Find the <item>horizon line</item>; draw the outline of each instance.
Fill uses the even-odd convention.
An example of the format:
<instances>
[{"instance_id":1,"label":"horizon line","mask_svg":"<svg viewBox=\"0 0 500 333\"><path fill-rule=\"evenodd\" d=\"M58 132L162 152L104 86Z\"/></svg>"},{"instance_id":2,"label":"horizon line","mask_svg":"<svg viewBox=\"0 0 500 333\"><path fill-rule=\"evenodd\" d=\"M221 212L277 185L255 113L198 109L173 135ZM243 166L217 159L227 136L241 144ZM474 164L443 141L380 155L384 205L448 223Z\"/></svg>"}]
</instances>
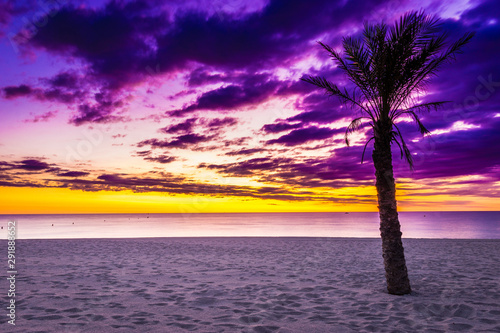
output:
<instances>
[{"instance_id":1,"label":"horizon line","mask_svg":"<svg viewBox=\"0 0 500 333\"><path fill-rule=\"evenodd\" d=\"M262 211L264 212L179 212L145 213L141 212L125 213L101 213L97 212L93 213L0 213L0 216L5 215L135 215L152 215L171 214L182 215L186 214L190 215L197 214L284 214L282 213L296 214L313 213L311 214L324 213L337 213L344 214L367 213L378 213L378 211L314 211L292 212L288 211L278 212L268 212ZM500 212L500 210L440 210L416 211L406 210L404 211L398 211L398 213L425 213L448 212Z\"/></svg>"}]
</instances>

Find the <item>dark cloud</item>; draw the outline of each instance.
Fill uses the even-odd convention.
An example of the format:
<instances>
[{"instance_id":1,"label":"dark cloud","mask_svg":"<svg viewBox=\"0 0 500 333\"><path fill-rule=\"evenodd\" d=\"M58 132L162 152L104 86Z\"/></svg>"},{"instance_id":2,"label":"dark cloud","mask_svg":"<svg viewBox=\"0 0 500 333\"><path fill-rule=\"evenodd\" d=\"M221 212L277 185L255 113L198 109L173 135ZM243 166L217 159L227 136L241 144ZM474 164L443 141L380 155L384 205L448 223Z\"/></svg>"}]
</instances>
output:
<instances>
[{"instance_id":1,"label":"dark cloud","mask_svg":"<svg viewBox=\"0 0 500 333\"><path fill-rule=\"evenodd\" d=\"M232 83L206 92L199 96L195 102L180 109L167 112L167 114L175 116L181 116L188 113L200 110L223 111L233 111L238 108L242 108L261 103L272 97L289 95L306 92L310 92L312 88L301 81L282 81L275 78L268 74L249 74L245 73L234 77Z\"/></svg>"},{"instance_id":2,"label":"dark cloud","mask_svg":"<svg viewBox=\"0 0 500 333\"><path fill-rule=\"evenodd\" d=\"M166 13L154 9L154 4L142 1L124 2L111 1L104 8L98 9L83 6L75 7L69 4L58 9L57 13L45 19L47 23L38 28L37 32L25 43L21 44L22 48L41 48L65 57L83 60L86 71L78 80L74 73L63 72L51 78L40 80L43 87L35 88L25 85L3 88L5 97L12 98L30 95L40 100L56 101L67 104L79 103L78 112L70 121L77 126L86 122L108 122L122 119L111 115L123 106L121 99L122 88L144 81L150 75L147 69L155 68L156 61L152 60L154 51L154 35L165 30L169 25ZM88 89L82 90L78 88L79 82L85 82ZM83 93L90 90L99 92L94 96Z\"/></svg>"},{"instance_id":3,"label":"dark cloud","mask_svg":"<svg viewBox=\"0 0 500 333\"><path fill-rule=\"evenodd\" d=\"M94 191L129 191L146 193L153 192L176 194L219 196L231 196L290 201L316 201L352 203L369 201L372 199L361 196L357 198L333 198L329 196L313 195L313 191L295 190L267 185L259 187L250 186L220 185L196 182L187 178L158 171L137 175L111 173L99 174L92 177L93 172L64 171L55 173L56 178L46 178L42 180L24 179L3 173L0 177L0 186L17 187L29 187L68 188L73 190ZM264 160L254 160L248 162L254 171L258 169L263 170L271 165ZM38 165L40 164L29 160L18 162L24 165ZM11 166L12 163L0 162L0 166ZM37 171L41 171L46 166L40 166ZM284 159L283 163L292 162ZM85 175L86 179L79 178Z\"/></svg>"},{"instance_id":4,"label":"dark cloud","mask_svg":"<svg viewBox=\"0 0 500 333\"><path fill-rule=\"evenodd\" d=\"M20 97L30 97L40 101L54 101L66 104L72 104L83 100L88 95L85 91L87 87L84 83L85 79L72 72L63 72L49 79L41 79L40 81L44 87L35 87L24 84L17 86L9 86L2 88L4 97L7 99L12 99Z\"/></svg>"},{"instance_id":5,"label":"dark cloud","mask_svg":"<svg viewBox=\"0 0 500 333\"><path fill-rule=\"evenodd\" d=\"M90 174L89 172L71 171L66 172L57 174L58 176L63 177L81 177L86 176Z\"/></svg>"},{"instance_id":6,"label":"dark cloud","mask_svg":"<svg viewBox=\"0 0 500 333\"><path fill-rule=\"evenodd\" d=\"M61 73L42 82L50 88L38 88L37 98L68 103L81 103L78 107L78 114L71 119L77 125L87 122L105 122L117 120L110 115L123 106L118 103L121 99L122 89L156 76L184 68L194 62L204 65L192 73L188 81L189 86L224 81L231 84L203 94L194 104L177 111L177 115L196 110L227 110L262 102L275 93L279 95L296 93L302 89L312 89L296 82L291 85L284 85L270 79L254 85L251 80L243 82L233 74L218 74L244 69L251 73L257 68L273 68L278 63L281 67L307 50L303 46L324 29L323 23L335 23L339 25L350 17L351 2L345 6L325 1L317 1L306 6L298 2L272 1L260 11L246 14L209 15L200 11L183 11L171 16L168 10L143 1L111 2L102 8L78 7L67 5L58 10L23 47L42 48L57 54L82 60L88 66L83 78L96 90L107 96L103 102L92 96L85 96L75 86L75 76L68 73ZM25 85L24 89L4 88L5 95L11 98L29 95ZM375 4L364 4L362 8L367 11ZM216 68L219 72L211 75L209 68ZM322 7L321 11L314 10L314 6Z\"/></svg>"},{"instance_id":7,"label":"dark cloud","mask_svg":"<svg viewBox=\"0 0 500 333\"><path fill-rule=\"evenodd\" d=\"M240 162L223 165L219 165L202 163L197 167L201 168L219 170L219 172L232 175L230 176L249 176L253 175L255 171L270 171L277 167L278 164L286 162L286 163L290 163L293 159L285 158L281 158L273 159L266 157L262 158L255 158L248 160Z\"/></svg>"},{"instance_id":8,"label":"dark cloud","mask_svg":"<svg viewBox=\"0 0 500 333\"><path fill-rule=\"evenodd\" d=\"M20 97L31 97L41 101L54 101L67 104L71 104L77 101L81 101L86 94L81 90L71 90L59 88L49 88L47 89L33 88L25 84L17 86L9 86L3 88L4 97L7 99L12 99Z\"/></svg>"},{"instance_id":9,"label":"dark cloud","mask_svg":"<svg viewBox=\"0 0 500 333\"><path fill-rule=\"evenodd\" d=\"M58 90L76 85L73 75L64 72L44 81L52 90L43 88L39 96L64 103L80 103L79 112L73 119L73 123L114 121L118 119L110 116L121 107L122 91L153 76L158 76L198 64L187 80L188 85L193 86L222 82L226 85L203 94L192 104L174 113L178 115L197 110L229 110L262 102L274 94L307 93L314 88L302 82L285 83L268 79L258 84L247 84L238 72L253 73L290 65L307 53L318 53L326 59L320 49L311 47L310 42L322 36L338 45L340 40L338 27L360 26L362 22L384 8L385 3L379 0L368 2L357 0L338 2L322 0L312 0L306 4L298 1L273 0L259 11L218 14L210 14L202 9L176 11L176 7L143 1L119 2L113 1L101 8L67 5L63 7L40 28L24 47L29 48L41 48L69 58L76 58L84 62L86 70L81 76L93 89L107 96L104 102L93 100L94 96L82 96L81 89ZM473 9L465 13L463 22L448 21L446 26L458 31L477 25L479 32L475 40L481 43L481 49L493 49L495 40L492 36L498 35L498 24L488 24L496 2L485 1ZM309 104L300 121L324 123L334 121L337 115ZM4 90L11 87L3 87L5 97L13 98L30 94L25 89L10 89L10 94ZM494 70L495 58L485 52L468 51L469 55L488 57L489 71ZM103 103L112 103L111 112Z\"/></svg>"},{"instance_id":10,"label":"dark cloud","mask_svg":"<svg viewBox=\"0 0 500 333\"><path fill-rule=\"evenodd\" d=\"M235 177L257 177L261 182L277 184L283 184L289 186L298 186L307 188L316 187L324 187L339 188L347 186L372 185L374 181L374 170L371 162L360 164L362 147L346 147L335 150L331 157L323 158L309 158L298 160L289 158L271 157L254 158L238 162L222 164L212 164L202 163L197 166L200 168L213 170L225 175ZM367 154L372 154L369 148Z\"/></svg>"},{"instance_id":11,"label":"dark cloud","mask_svg":"<svg viewBox=\"0 0 500 333\"><path fill-rule=\"evenodd\" d=\"M111 174L104 174L97 177L98 180L102 180L108 183L118 183L122 181L123 181L123 179L121 175Z\"/></svg>"},{"instance_id":12,"label":"dark cloud","mask_svg":"<svg viewBox=\"0 0 500 333\"><path fill-rule=\"evenodd\" d=\"M168 126L160 129L160 132L167 133L169 134L182 132L186 133L187 132L191 132L192 129L197 120L197 118L189 118L182 122L177 124Z\"/></svg>"},{"instance_id":13,"label":"dark cloud","mask_svg":"<svg viewBox=\"0 0 500 333\"><path fill-rule=\"evenodd\" d=\"M251 155L257 153L266 151L265 149L259 148L248 148L246 149L242 149L225 153L225 155L231 156L246 155Z\"/></svg>"},{"instance_id":14,"label":"dark cloud","mask_svg":"<svg viewBox=\"0 0 500 333\"><path fill-rule=\"evenodd\" d=\"M277 133L290 130L290 129L294 129L301 128L303 125L299 123L292 123L294 124L283 122L278 122L271 124L267 124L262 127L262 130L267 133Z\"/></svg>"},{"instance_id":15,"label":"dark cloud","mask_svg":"<svg viewBox=\"0 0 500 333\"><path fill-rule=\"evenodd\" d=\"M160 140L155 138L141 141L136 145L139 147L150 146L153 148L185 148L196 145L203 142L209 141L212 137L191 133L187 134L178 136L172 140Z\"/></svg>"},{"instance_id":16,"label":"dark cloud","mask_svg":"<svg viewBox=\"0 0 500 333\"><path fill-rule=\"evenodd\" d=\"M99 99L98 103L92 105L86 104L82 104L78 106L78 113L71 118L70 122L77 126L88 122L99 123L104 123L113 122L124 118L116 116L112 114L115 109L120 107L124 104L120 101L101 100Z\"/></svg>"},{"instance_id":17,"label":"dark cloud","mask_svg":"<svg viewBox=\"0 0 500 333\"><path fill-rule=\"evenodd\" d=\"M415 173L410 173L399 160L396 163L396 169L401 177L407 177L416 179L439 178L447 178L461 176L483 175L487 178L492 177L498 181L500 178L498 171L500 167L500 147L497 142L500 142L500 134L498 130L500 123L500 118L496 118L496 121L491 121L489 125L484 125L480 128L458 131L432 136L421 140L417 143L412 143L408 145L414 155Z\"/></svg>"},{"instance_id":18,"label":"dark cloud","mask_svg":"<svg viewBox=\"0 0 500 333\"><path fill-rule=\"evenodd\" d=\"M248 137L239 137L241 138L236 138L231 140L227 140L223 141L223 146L225 147L242 146L247 144L247 142L252 138Z\"/></svg>"},{"instance_id":19,"label":"dark cloud","mask_svg":"<svg viewBox=\"0 0 500 333\"><path fill-rule=\"evenodd\" d=\"M334 112L330 109L331 110L320 110L306 111L294 116L287 118L287 121L293 122L295 121L299 121L306 124L312 123L325 124L331 123L335 121L345 117L349 117L349 114Z\"/></svg>"},{"instance_id":20,"label":"dark cloud","mask_svg":"<svg viewBox=\"0 0 500 333\"><path fill-rule=\"evenodd\" d=\"M230 82L234 80L236 76L224 73L220 73L212 74L210 70L205 67L199 67L188 74L187 78L187 83L189 87L195 87L222 82Z\"/></svg>"},{"instance_id":21,"label":"dark cloud","mask_svg":"<svg viewBox=\"0 0 500 333\"><path fill-rule=\"evenodd\" d=\"M167 112L172 115L177 116L199 110L210 110L227 111L260 103L264 101L275 93L281 82L273 80L266 75L257 75L248 78L242 85L233 84L221 87L204 93L198 98L196 102L179 110Z\"/></svg>"},{"instance_id":22,"label":"dark cloud","mask_svg":"<svg viewBox=\"0 0 500 333\"><path fill-rule=\"evenodd\" d=\"M54 164L50 164L42 160L44 158L30 158L24 160L9 162L4 161L0 161L0 170L8 174L17 176L24 175L44 174L57 173L61 172L61 168L58 167Z\"/></svg>"},{"instance_id":23,"label":"dark cloud","mask_svg":"<svg viewBox=\"0 0 500 333\"><path fill-rule=\"evenodd\" d=\"M231 117L226 117L224 118L216 118L209 121L207 125L212 129L217 128L224 127L228 127L236 125L238 122L239 121L235 118Z\"/></svg>"},{"instance_id":24,"label":"dark cloud","mask_svg":"<svg viewBox=\"0 0 500 333\"><path fill-rule=\"evenodd\" d=\"M45 83L55 88L73 89L77 89L81 86L79 80L82 78L79 78L77 74L69 72L62 72L49 79L44 79Z\"/></svg>"},{"instance_id":25,"label":"dark cloud","mask_svg":"<svg viewBox=\"0 0 500 333\"><path fill-rule=\"evenodd\" d=\"M153 50L150 44L151 37L168 27L169 23L165 14L160 11L153 13L151 5L143 1L124 3L112 1L103 8L97 10L85 7L75 7L67 6L60 9L54 17L50 18L45 26L41 27L29 43L56 53L70 55L84 60L91 65L91 73L97 82L101 81L102 87L112 91L131 83L138 82L146 75L147 60L152 54Z\"/></svg>"},{"instance_id":26,"label":"dark cloud","mask_svg":"<svg viewBox=\"0 0 500 333\"><path fill-rule=\"evenodd\" d=\"M153 157L147 156L149 157L144 157L144 160L152 162L155 162L163 164L167 164L172 162L176 160L177 158L173 156L161 155Z\"/></svg>"},{"instance_id":27,"label":"dark cloud","mask_svg":"<svg viewBox=\"0 0 500 333\"><path fill-rule=\"evenodd\" d=\"M31 95L32 91L33 91L31 87L27 85L23 84L24 85L14 86L8 86L3 88L4 97L8 99L11 99L23 96L27 96Z\"/></svg>"},{"instance_id":28,"label":"dark cloud","mask_svg":"<svg viewBox=\"0 0 500 333\"><path fill-rule=\"evenodd\" d=\"M278 138L267 141L267 144L283 144L287 146L294 146L302 144L308 142L318 140L324 140L329 138L336 134L340 133L344 130L339 129L321 128L313 126L311 127L303 128L294 130L289 133L282 136Z\"/></svg>"},{"instance_id":29,"label":"dark cloud","mask_svg":"<svg viewBox=\"0 0 500 333\"><path fill-rule=\"evenodd\" d=\"M14 169L19 169L29 171L35 171L48 170L52 167L47 163L39 160L31 159L27 159L25 160L19 161L14 164L10 166Z\"/></svg>"},{"instance_id":30,"label":"dark cloud","mask_svg":"<svg viewBox=\"0 0 500 333\"><path fill-rule=\"evenodd\" d=\"M150 155L152 151L150 150L146 150L142 151L137 151L134 153L138 156L146 156Z\"/></svg>"},{"instance_id":31,"label":"dark cloud","mask_svg":"<svg viewBox=\"0 0 500 333\"><path fill-rule=\"evenodd\" d=\"M283 188L278 188L269 186L255 187L228 185L219 185L193 182L187 179L180 177L175 177L170 174L161 173L152 178L153 174L137 176L122 174L104 174L100 175L94 180L72 179L54 180L49 187L62 187L87 191L98 191L107 190L115 191L130 190L136 192L156 192L176 194L189 194L194 195L250 197L256 198L289 201L317 201L353 203L371 201L361 196L358 198L334 198L327 196L311 195L314 193L310 191L291 190ZM37 184L22 182L0 182L0 185L15 186L37 186Z\"/></svg>"},{"instance_id":32,"label":"dark cloud","mask_svg":"<svg viewBox=\"0 0 500 333\"><path fill-rule=\"evenodd\" d=\"M241 68L272 68L277 65L286 66L288 62L308 50L304 46L311 40L325 32L325 27L333 28L345 25L346 21L356 18L361 21L364 13L370 13L379 2L349 1L347 4L323 0L314 0L306 3L298 1L277 0L271 1L260 11L241 16L233 15L221 15L208 16L200 12L186 12L179 15L175 18L175 29L170 30L158 39L158 58L162 67L170 68L188 61L192 61L211 66L228 69Z\"/></svg>"},{"instance_id":33,"label":"dark cloud","mask_svg":"<svg viewBox=\"0 0 500 333\"><path fill-rule=\"evenodd\" d=\"M355 114L351 112L351 114L345 112L346 108L342 109L339 103L333 99L329 98L325 94L312 93L303 98L302 103L296 102L296 108L306 110L294 116L284 119L277 119L274 123L263 125L262 130L266 133L279 133L292 129L297 130L279 139L285 143L288 139L292 140L297 138L297 145L307 141L298 140L298 136L312 134L318 126L313 126L308 130L308 126L314 124L329 124L345 117L350 116L354 118ZM328 137L328 131L322 129L315 134L320 138L324 138Z\"/></svg>"},{"instance_id":34,"label":"dark cloud","mask_svg":"<svg viewBox=\"0 0 500 333\"><path fill-rule=\"evenodd\" d=\"M287 66L309 50L309 41L325 32L325 27L341 26L353 19L360 21L364 13L370 13L379 3L375 1L369 3L353 0L345 4L322 0L314 0L306 5L300 2L274 0L257 12L219 15L204 13L201 9L177 11L172 15L176 8L143 1L119 2L112 1L100 8L66 5L58 10L23 47L28 48L41 48L60 55L81 60L87 65L81 79L90 85L85 91L98 91L106 98L87 96L77 89L74 73L63 72L42 82L51 88L39 88L38 97L65 103L79 103L78 112L70 121L77 125L87 122L106 122L118 120L111 115L122 106L123 89L157 76L190 66L194 63L202 64L190 76L187 84L196 85L223 81L229 84L201 95L195 103L173 113L179 115L197 110L230 110L262 102L274 94L282 95L309 91L313 88L301 82L279 82L263 74L254 74L256 70L273 69L276 65ZM11 88L9 98L27 95L26 90L18 90L18 95ZM253 75L231 74L242 70ZM351 12L356 7L356 16Z\"/></svg>"}]
</instances>

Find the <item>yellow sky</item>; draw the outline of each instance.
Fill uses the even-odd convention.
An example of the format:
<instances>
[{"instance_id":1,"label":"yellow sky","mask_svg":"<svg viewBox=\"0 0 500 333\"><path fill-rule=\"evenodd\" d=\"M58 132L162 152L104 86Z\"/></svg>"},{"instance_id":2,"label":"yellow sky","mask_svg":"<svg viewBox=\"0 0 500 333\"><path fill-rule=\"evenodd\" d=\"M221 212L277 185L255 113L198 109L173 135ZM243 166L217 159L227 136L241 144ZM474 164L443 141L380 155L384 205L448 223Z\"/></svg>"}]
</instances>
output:
<instances>
[{"instance_id":1,"label":"yellow sky","mask_svg":"<svg viewBox=\"0 0 500 333\"><path fill-rule=\"evenodd\" d=\"M178 195L174 196L160 193L134 193L130 191L109 191L87 192L62 188L42 188L0 187L0 214L67 214L90 213L204 213L227 212L336 212L377 211L376 204L351 204L311 201L293 201L269 200L241 197L219 197ZM456 202L465 199L462 197L439 195L435 196L426 196L424 200L420 197L398 197L399 211L435 211L498 210L498 201L491 198L476 197L472 196L466 199L473 202L466 205L461 205ZM371 187L359 190L367 194L374 193L375 189ZM339 193L342 197L345 193Z\"/></svg>"}]
</instances>

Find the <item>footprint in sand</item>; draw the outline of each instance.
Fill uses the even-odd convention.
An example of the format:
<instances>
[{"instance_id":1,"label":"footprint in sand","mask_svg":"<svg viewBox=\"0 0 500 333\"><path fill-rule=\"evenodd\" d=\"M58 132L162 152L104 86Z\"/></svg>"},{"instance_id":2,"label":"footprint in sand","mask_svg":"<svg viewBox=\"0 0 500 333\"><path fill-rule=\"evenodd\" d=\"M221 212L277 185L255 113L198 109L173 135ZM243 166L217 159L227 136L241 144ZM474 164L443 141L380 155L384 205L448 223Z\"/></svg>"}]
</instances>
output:
<instances>
[{"instance_id":1,"label":"footprint in sand","mask_svg":"<svg viewBox=\"0 0 500 333\"><path fill-rule=\"evenodd\" d=\"M215 303L217 299L212 297L199 297L195 299L194 302L197 305L204 306L211 305Z\"/></svg>"},{"instance_id":2,"label":"footprint in sand","mask_svg":"<svg viewBox=\"0 0 500 333\"><path fill-rule=\"evenodd\" d=\"M472 307L462 304L461 303L458 307L458 308L453 314L454 317L468 318L474 313L474 309Z\"/></svg>"},{"instance_id":3,"label":"footprint in sand","mask_svg":"<svg viewBox=\"0 0 500 333\"><path fill-rule=\"evenodd\" d=\"M469 331L474 327L470 325L469 324L459 323L451 323L449 326L449 330L452 331Z\"/></svg>"},{"instance_id":4,"label":"footprint in sand","mask_svg":"<svg viewBox=\"0 0 500 333\"><path fill-rule=\"evenodd\" d=\"M240 321L241 321L247 324L256 323L262 320L260 319L262 318L255 316L242 316L241 318L240 316Z\"/></svg>"},{"instance_id":5,"label":"footprint in sand","mask_svg":"<svg viewBox=\"0 0 500 333\"><path fill-rule=\"evenodd\" d=\"M273 326L255 326L253 330L258 333L271 333L276 331L281 327Z\"/></svg>"}]
</instances>

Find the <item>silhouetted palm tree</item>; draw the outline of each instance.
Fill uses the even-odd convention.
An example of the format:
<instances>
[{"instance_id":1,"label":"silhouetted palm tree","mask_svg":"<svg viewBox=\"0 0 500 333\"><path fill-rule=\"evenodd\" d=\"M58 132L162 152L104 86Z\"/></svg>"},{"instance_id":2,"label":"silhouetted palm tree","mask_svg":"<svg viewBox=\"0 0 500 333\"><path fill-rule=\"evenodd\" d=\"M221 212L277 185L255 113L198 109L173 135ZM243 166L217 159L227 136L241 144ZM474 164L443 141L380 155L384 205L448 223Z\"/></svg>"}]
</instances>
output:
<instances>
[{"instance_id":1,"label":"silhouetted palm tree","mask_svg":"<svg viewBox=\"0 0 500 333\"><path fill-rule=\"evenodd\" d=\"M369 141L374 140L374 148L372 156L375 168L376 184L378 199L382 245L388 292L400 295L410 293L411 289L408 277L397 210L393 172L391 146L393 142L397 144L401 152L401 158L405 158L412 170L413 166L411 154L396 123L398 118L402 116L412 117L423 135L429 132L421 122L417 114L420 111L436 109L446 102L418 103L419 94L425 91L425 85L445 61L453 59L456 53L473 37L473 33L467 33L447 48L445 42L448 34L439 32L439 20L420 11L406 13L390 28L384 24L370 25L364 24L363 39L344 38L342 44L345 57L327 45L319 42L355 86L351 93L345 88L341 89L335 84L322 77L310 77L302 79L324 89L330 95L339 97L341 102L361 111L362 116L355 118L347 128L345 138L349 146L348 136L359 128L365 118L371 126L373 135L365 144L362 159Z\"/></svg>"}]
</instances>

